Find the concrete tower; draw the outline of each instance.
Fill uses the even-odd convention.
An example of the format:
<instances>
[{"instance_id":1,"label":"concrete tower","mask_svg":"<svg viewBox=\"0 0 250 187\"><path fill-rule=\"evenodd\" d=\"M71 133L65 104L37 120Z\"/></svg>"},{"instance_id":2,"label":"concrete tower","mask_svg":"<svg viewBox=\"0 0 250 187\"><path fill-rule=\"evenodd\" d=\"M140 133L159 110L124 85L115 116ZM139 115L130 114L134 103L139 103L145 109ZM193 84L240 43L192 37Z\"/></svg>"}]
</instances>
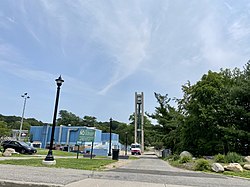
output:
<instances>
[{"instance_id":1,"label":"concrete tower","mask_svg":"<svg viewBox=\"0 0 250 187\"><path fill-rule=\"evenodd\" d=\"M135 133L134 138L135 136L134 142L137 143L141 144L141 151L144 152L144 130L143 126L144 122L144 97L143 92L139 93L135 92L135 124Z\"/></svg>"}]
</instances>

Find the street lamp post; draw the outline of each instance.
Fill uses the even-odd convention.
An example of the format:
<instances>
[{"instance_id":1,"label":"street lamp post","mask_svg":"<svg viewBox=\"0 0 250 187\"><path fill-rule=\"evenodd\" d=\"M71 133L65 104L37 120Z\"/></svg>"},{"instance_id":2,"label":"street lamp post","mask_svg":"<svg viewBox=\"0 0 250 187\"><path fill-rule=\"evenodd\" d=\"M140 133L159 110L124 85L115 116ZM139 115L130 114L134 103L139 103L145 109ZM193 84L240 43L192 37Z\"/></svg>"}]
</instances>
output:
<instances>
[{"instance_id":1,"label":"street lamp post","mask_svg":"<svg viewBox=\"0 0 250 187\"><path fill-rule=\"evenodd\" d=\"M55 105L54 112L52 128L50 143L49 150L47 155L44 161L43 162L44 164L53 165L51 164L56 164L56 160L55 162L52 151L53 145L54 135L56 123L57 112L59 99L60 89L61 86L64 81L61 77L60 75L59 78L55 80L57 85L57 89Z\"/></svg>"},{"instance_id":2,"label":"street lamp post","mask_svg":"<svg viewBox=\"0 0 250 187\"><path fill-rule=\"evenodd\" d=\"M125 156L127 156L127 152L128 142L128 132L125 133L126 137L125 136L126 140L124 141L126 141L125 148Z\"/></svg>"},{"instance_id":3,"label":"street lamp post","mask_svg":"<svg viewBox=\"0 0 250 187\"><path fill-rule=\"evenodd\" d=\"M24 101L23 108L21 122L20 127L18 139L20 142L21 139L22 129L24 117L24 115L26 104L26 100L30 98L27 93L23 93L25 94L20 96L24 98Z\"/></svg>"},{"instance_id":4,"label":"street lamp post","mask_svg":"<svg viewBox=\"0 0 250 187\"><path fill-rule=\"evenodd\" d=\"M109 143L109 151L108 156L111 156L111 142L112 138L111 140L112 132L112 118L110 118L110 130Z\"/></svg>"}]
</instances>

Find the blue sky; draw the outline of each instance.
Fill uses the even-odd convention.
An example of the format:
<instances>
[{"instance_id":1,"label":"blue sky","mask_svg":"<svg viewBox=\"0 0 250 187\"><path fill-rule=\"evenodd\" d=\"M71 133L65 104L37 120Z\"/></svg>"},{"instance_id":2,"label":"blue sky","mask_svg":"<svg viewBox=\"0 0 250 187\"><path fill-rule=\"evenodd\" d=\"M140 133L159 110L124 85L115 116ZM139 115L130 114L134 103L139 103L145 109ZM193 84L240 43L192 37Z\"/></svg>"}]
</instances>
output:
<instances>
[{"instance_id":1,"label":"blue sky","mask_svg":"<svg viewBox=\"0 0 250 187\"><path fill-rule=\"evenodd\" d=\"M108 121L110 117L122 122L128 122L129 115L134 112L134 92L144 92L145 98L145 111L152 113L157 104L153 93L169 94L169 97L182 97L181 86L190 80L193 85L200 77L209 70L217 71L221 68L243 67L249 59L250 45L250 1L246 0L202 0L101 0L12 0L0 1L0 114L21 116L23 104L22 94L27 91L31 98L27 101L25 117L35 118L42 121L51 123L53 114L56 88L55 80L60 74L65 81L61 89L59 110L63 109L82 117L86 115L96 116L98 121Z\"/></svg>"}]
</instances>

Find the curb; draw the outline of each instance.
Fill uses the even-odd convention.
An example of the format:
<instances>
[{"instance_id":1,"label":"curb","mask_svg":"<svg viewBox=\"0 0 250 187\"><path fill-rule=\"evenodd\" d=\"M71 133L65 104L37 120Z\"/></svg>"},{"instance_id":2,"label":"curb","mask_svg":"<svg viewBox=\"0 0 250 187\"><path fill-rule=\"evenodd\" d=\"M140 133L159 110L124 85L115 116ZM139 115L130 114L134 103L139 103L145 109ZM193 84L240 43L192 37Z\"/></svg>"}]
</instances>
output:
<instances>
[{"instance_id":1,"label":"curb","mask_svg":"<svg viewBox=\"0 0 250 187\"><path fill-rule=\"evenodd\" d=\"M18 181L4 180L0 179L0 186L9 187L62 187L66 185L55 184L47 183L44 183L30 182Z\"/></svg>"}]
</instances>

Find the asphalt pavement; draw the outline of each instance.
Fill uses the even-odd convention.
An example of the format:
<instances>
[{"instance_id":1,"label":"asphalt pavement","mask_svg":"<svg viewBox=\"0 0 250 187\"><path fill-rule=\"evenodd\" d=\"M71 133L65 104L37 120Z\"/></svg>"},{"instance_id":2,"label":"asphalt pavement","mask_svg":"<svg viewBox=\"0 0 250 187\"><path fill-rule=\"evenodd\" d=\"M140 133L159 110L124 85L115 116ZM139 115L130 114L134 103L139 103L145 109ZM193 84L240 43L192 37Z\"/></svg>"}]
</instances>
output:
<instances>
[{"instance_id":1,"label":"asphalt pavement","mask_svg":"<svg viewBox=\"0 0 250 187\"><path fill-rule=\"evenodd\" d=\"M250 180L215 174L209 174L201 172L197 172L184 170L170 166L168 163L158 158L152 154L144 154L140 159L131 161L127 164L118 168L113 169L106 171L93 171L57 168L20 166L8 165L0 165L0 186L11 187L29 186L42 187L55 186L76 187L111 187L115 186L124 187L136 187L140 186L147 187L189 187L193 186L210 187L226 187L230 186L237 187L250 187Z\"/></svg>"}]
</instances>

